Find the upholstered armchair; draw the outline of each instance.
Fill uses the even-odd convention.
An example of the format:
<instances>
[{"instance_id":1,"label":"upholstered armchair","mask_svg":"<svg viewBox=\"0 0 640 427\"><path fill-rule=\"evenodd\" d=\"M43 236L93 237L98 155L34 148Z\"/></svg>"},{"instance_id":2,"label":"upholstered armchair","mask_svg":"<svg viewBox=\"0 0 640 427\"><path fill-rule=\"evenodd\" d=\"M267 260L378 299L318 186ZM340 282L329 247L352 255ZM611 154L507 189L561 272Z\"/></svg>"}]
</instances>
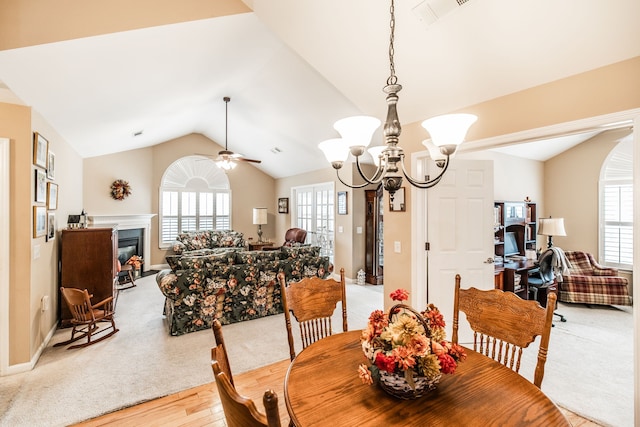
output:
<instances>
[{"instance_id":1,"label":"upholstered armchair","mask_svg":"<svg viewBox=\"0 0 640 427\"><path fill-rule=\"evenodd\" d=\"M632 305L632 299L629 293L627 278L618 276L618 269L601 266L595 260L592 254L580 251L565 251L565 255L570 264L569 275L563 274L559 287L558 297L562 302L608 305Z\"/></svg>"},{"instance_id":2,"label":"upholstered armchair","mask_svg":"<svg viewBox=\"0 0 640 427\"><path fill-rule=\"evenodd\" d=\"M282 246L295 246L304 244L307 235L307 231L303 229L299 228L291 228L286 231L285 236L285 240ZM261 250L277 250L282 247L265 247Z\"/></svg>"}]
</instances>

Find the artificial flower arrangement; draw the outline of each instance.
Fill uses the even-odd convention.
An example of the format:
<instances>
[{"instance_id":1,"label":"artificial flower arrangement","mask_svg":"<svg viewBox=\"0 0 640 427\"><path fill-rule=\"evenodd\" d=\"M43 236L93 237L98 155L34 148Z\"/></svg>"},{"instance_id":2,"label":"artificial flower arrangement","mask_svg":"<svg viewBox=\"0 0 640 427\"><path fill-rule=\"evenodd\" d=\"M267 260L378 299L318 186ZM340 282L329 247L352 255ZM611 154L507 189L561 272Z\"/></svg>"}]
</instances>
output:
<instances>
[{"instance_id":1,"label":"artificial flower arrangement","mask_svg":"<svg viewBox=\"0 0 640 427\"><path fill-rule=\"evenodd\" d=\"M429 304L425 311L419 312L406 305L400 303L393 306L388 314L380 310L376 310L370 315L367 327L362 333L361 342L364 353L371 362L370 366L360 364L358 371L363 384L379 383L385 391L402 398L415 398L434 388L443 374L453 374L458 364L466 358L466 353L461 346L446 341L444 317L435 305ZM392 300L401 302L408 299L409 293L401 288L389 294Z\"/></svg>"},{"instance_id":2,"label":"artificial flower arrangement","mask_svg":"<svg viewBox=\"0 0 640 427\"><path fill-rule=\"evenodd\" d=\"M143 259L139 256L137 255L133 255L133 256L128 259L130 260L127 260L126 264L132 265L135 270L136 270L140 269L143 263Z\"/></svg>"}]
</instances>

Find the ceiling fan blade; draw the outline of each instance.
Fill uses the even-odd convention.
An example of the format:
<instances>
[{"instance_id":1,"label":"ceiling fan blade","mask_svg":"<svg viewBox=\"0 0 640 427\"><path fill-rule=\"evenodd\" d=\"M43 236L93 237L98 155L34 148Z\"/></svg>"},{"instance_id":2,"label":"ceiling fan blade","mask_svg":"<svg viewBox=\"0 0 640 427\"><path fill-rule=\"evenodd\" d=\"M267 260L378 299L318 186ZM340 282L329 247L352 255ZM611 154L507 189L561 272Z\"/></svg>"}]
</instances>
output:
<instances>
[{"instance_id":1,"label":"ceiling fan blade","mask_svg":"<svg viewBox=\"0 0 640 427\"><path fill-rule=\"evenodd\" d=\"M243 161L246 162L257 163L261 163L261 160L250 159L242 157L234 157L233 160Z\"/></svg>"}]
</instances>

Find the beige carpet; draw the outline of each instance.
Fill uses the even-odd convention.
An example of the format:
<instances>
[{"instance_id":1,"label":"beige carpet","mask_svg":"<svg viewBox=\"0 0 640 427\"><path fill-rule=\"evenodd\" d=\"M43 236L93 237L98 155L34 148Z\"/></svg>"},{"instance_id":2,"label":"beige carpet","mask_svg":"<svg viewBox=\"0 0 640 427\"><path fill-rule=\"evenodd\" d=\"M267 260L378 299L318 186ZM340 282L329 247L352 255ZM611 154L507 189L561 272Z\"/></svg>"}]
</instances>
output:
<instances>
[{"instance_id":1,"label":"beige carpet","mask_svg":"<svg viewBox=\"0 0 640 427\"><path fill-rule=\"evenodd\" d=\"M212 381L209 362L209 350L213 342L212 332L206 330L173 338L168 335L162 315L163 298L156 285L154 275L137 280L138 286L121 293L117 309L117 324L121 331L108 340L83 349L69 350L51 347L54 343L66 340L70 330L61 330L57 332L32 372L0 378L0 426L61 426L84 420L131 405ZM552 334L549 356L542 390L561 406L607 426L625 427L633 425L632 317L630 308L569 306L561 303L559 311L568 316L568 323L557 322ZM225 326L223 330L234 372L242 372L288 358L288 350L283 314ZM382 287L348 285L348 305L349 329L362 329L371 310L382 307ZM528 359L520 370L528 378L532 377L534 360Z\"/></svg>"}]
</instances>

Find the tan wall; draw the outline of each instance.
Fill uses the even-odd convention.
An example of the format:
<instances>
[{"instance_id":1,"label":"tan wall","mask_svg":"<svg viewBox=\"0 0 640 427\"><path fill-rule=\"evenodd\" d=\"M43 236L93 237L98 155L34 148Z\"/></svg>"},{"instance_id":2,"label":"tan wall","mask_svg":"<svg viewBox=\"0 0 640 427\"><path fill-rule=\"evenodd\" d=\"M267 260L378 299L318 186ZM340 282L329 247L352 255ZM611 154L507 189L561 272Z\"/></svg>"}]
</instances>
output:
<instances>
[{"instance_id":1,"label":"tan wall","mask_svg":"<svg viewBox=\"0 0 640 427\"><path fill-rule=\"evenodd\" d=\"M150 259L149 264L158 266L165 263L164 258L169 251L159 248L158 219L159 187L163 174L172 163L180 158L198 153L215 153L224 148L200 134L191 134L149 148L139 149L121 153L84 159L84 190L85 208L90 215L123 214L156 214L152 221L151 245L152 255L144 255ZM232 195L232 229L245 233L245 238L252 237L257 240L257 226L252 225L252 211L254 207L268 207L268 224L263 226L263 239L275 240L276 220L276 211L275 180L248 163L241 163L228 174ZM123 201L116 201L110 197L110 184L116 179L128 180L132 188L132 195Z\"/></svg>"},{"instance_id":2,"label":"tan wall","mask_svg":"<svg viewBox=\"0 0 640 427\"><path fill-rule=\"evenodd\" d=\"M11 302L9 309L9 365L29 362L31 355L31 321L30 303L31 293L30 286L31 278L29 273L31 269L31 247L32 185L33 179L31 139L31 109L27 107L0 103L0 135L10 138L10 160L11 164L10 177L10 248L10 259L9 266L10 272L9 295Z\"/></svg>"},{"instance_id":3,"label":"tan wall","mask_svg":"<svg viewBox=\"0 0 640 427\"><path fill-rule=\"evenodd\" d=\"M55 211L58 231L65 226L67 214L80 205L82 190L82 168L80 158L60 136L35 112L29 107L0 103L0 134L11 139L11 165L10 178L11 182L10 233L10 272L9 297L11 301L9 317L9 365L28 364L41 348L47 335L57 322L58 274L58 258L59 232L54 240L46 241L45 237L33 238L33 215L35 179L34 175L32 131L40 132L49 142L51 151L55 153L57 165L54 182L59 185L58 198L58 207ZM41 298L46 295L50 297L50 309L43 312L40 308ZM39 258L34 256L39 251Z\"/></svg>"},{"instance_id":4,"label":"tan wall","mask_svg":"<svg viewBox=\"0 0 640 427\"><path fill-rule=\"evenodd\" d=\"M87 2L82 0L68 0L63 3L32 0L3 0L0 18L0 50L9 49L135 29L247 12L251 11L241 0L182 0L179 8L172 0L138 0L134 2L125 0L108 0Z\"/></svg>"},{"instance_id":5,"label":"tan wall","mask_svg":"<svg viewBox=\"0 0 640 427\"><path fill-rule=\"evenodd\" d=\"M551 159L545 163L545 186L544 191L547 210L540 213L545 216L564 217L567 237L553 237L553 244L566 250L579 250L591 253L598 259L599 207L599 179L604 161L620 139L628 135L632 131L626 130L614 130L597 136Z\"/></svg>"}]
</instances>

